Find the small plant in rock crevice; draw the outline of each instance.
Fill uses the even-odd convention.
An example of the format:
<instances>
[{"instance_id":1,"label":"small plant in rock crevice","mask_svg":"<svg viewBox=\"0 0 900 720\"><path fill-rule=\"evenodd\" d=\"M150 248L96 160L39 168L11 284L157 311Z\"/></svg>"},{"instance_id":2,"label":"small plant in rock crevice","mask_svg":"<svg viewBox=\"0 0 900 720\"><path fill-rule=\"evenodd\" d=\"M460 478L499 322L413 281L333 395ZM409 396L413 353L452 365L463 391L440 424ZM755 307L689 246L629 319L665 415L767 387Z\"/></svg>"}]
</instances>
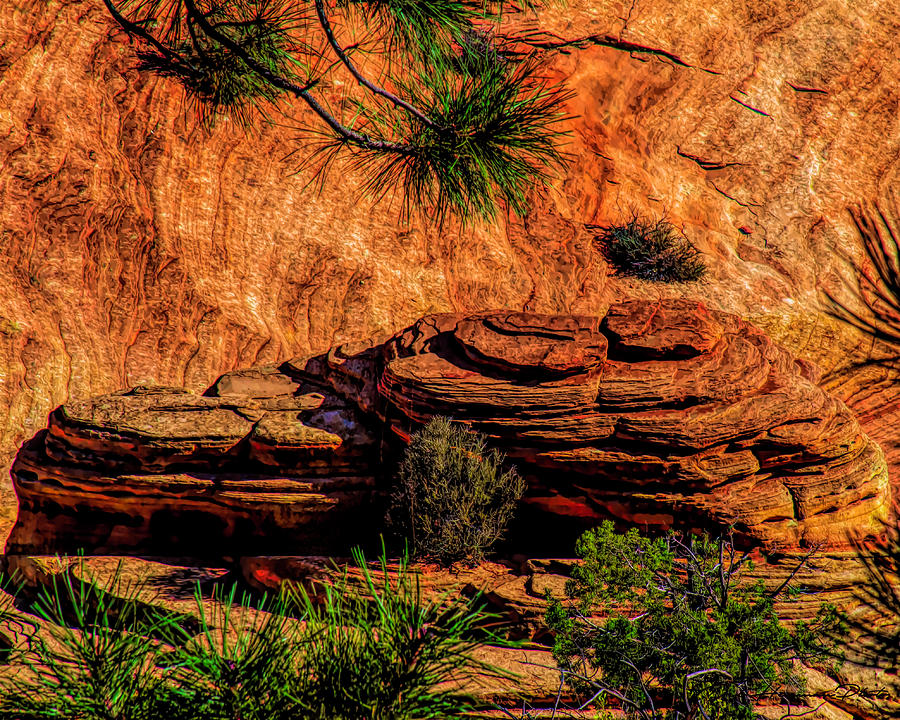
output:
<instances>
[{"instance_id":1,"label":"small plant in rock crevice","mask_svg":"<svg viewBox=\"0 0 900 720\"><path fill-rule=\"evenodd\" d=\"M478 562L501 537L525 488L524 481L514 468L503 470L504 456L496 449L488 450L485 438L446 418L436 416L421 430L413 435L399 469L397 487L392 498L388 521L409 538L417 556L447 565L457 561Z\"/></svg>"},{"instance_id":2,"label":"small plant in rock crevice","mask_svg":"<svg viewBox=\"0 0 900 720\"><path fill-rule=\"evenodd\" d=\"M604 227L595 240L604 256L618 274L644 280L670 283L699 281L706 274L706 266L697 248L666 219L648 220L634 215L627 223Z\"/></svg>"}]
</instances>

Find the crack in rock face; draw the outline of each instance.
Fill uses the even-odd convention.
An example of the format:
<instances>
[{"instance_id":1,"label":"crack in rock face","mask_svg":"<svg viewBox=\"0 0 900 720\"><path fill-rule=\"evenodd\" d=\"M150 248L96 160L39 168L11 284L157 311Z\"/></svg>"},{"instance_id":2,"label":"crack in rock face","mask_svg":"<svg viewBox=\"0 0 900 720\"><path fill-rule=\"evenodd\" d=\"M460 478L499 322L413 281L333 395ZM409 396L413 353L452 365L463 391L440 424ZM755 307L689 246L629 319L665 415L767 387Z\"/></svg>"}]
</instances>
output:
<instances>
[{"instance_id":1,"label":"crack in rock face","mask_svg":"<svg viewBox=\"0 0 900 720\"><path fill-rule=\"evenodd\" d=\"M529 486L507 543L527 553L566 552L579 531L606 518L651 529L732 527L745 543L771 548L847 545L848 537L878 534L891 501L884 456L843 404L813 383L810 368L742 319L688 300L629 301L613 305L604 317L505 312L427 316L383 342L336 347L324 354L227 374L201 396L175 388L138 388L65 405L52 413L49 426L21 449L12 470L21 509L6 551L37 554L76 551L191 556L337 553L378 534L393 466L409 435L434 415L447 415L486 435L524 474Z\"/></svg>"}]
</instances>

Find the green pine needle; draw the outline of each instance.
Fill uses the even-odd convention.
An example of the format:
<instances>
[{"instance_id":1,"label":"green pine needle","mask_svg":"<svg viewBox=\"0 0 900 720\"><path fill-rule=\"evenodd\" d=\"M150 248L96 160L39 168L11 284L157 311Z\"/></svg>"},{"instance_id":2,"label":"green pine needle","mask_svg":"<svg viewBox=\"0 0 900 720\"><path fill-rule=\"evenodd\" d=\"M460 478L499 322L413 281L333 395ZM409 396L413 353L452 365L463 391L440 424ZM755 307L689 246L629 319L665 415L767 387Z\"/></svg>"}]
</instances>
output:
<instances>
[{"instance_id":1,"label":"green pine needle","mask_svg":"<svg viewBox=\"0 0 900 720\"><path fill-rule=\"evenodd\" d=\"M561 108L571 93L541 77L539 64L532 58L516 63L495 53L476 58L469 54L462 60L464 72L423 72L402 87L405 96L435 122L430 128L411 118L394 113L377 114L366 108L360 108L366 122L391 135L405 139L411 146L409 152L389 154L356 149L354 163L370 177L363 191L376 198L397 186L402 192L402 213L407 218L419 209L440 226L451 214L465 224L475 219L494 220L501 210L521 215L527 211L529 194L535 186L549 186L555 171L567 158L559 146L569 133L564 124L568 118Z\"/></svg>"},{"instance_id":2,"label":"green pine needle","mask_svg":"<svg viewBox=\"0 0 900 720\"><path fill-rule=\"evenodd\" d=\"M165 24L168 46L183 60L177 62L153 48L146 48L139 54L142 69L179 80L204 125L213 125L217 117L226 115L243 126L250 126L258 116L268 117L266 107L278 102L285 92L273 85L248 66L246 62L189 22L179 3L172 2ZM228 0L205 4L208 20L217 31L242 47L252 59L273 74L301 84L309 80L303 58L309 51L296 37L308 22L307 9L291 0ZM161 0L136 0L129 8L137 17L150 16L159 18L159 10L153 11Z\"/></svg>"}]
</instances>

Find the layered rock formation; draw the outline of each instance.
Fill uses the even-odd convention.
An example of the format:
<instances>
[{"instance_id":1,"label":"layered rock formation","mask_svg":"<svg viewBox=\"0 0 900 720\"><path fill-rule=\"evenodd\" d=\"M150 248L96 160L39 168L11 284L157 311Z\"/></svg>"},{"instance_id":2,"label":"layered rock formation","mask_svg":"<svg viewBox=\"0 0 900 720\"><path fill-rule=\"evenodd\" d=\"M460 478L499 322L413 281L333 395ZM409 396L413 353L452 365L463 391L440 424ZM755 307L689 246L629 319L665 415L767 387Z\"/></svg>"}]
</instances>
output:
<instances>
[{"instance_id":1,"label":"layered rock formation","mask_svg":"<svg viewBox=\"0 0 900 720\"><path fill-rule=\"evenodd\" d=\"M99 552L192 555L227 555L336 553L377 532L382 519L378 498L386 491L392 454L414 430L433 415L448 415L484 433L506 451L529 482L521 523L566 528L556 541L544 532L537 553L568 549L578 530L607 516L651 528L732 526L746 541L772 549L846 544L848 534L876 534L891 500L884 457L843 404L818 388L811 369L743 320L693 301L635 301L613 305L605 316L558 316L504 311L471 315L429 315L381 343L337 347L325 354L223 376L203 397L170 388L142 388L65 405L51 414L50 425L21 451L12 471L21 510L7 547L10 553ZM534 534L513 532L512 543Z\"/></svg>"},{"instance_id":2,"label":"layered rock formation","mask_svg":"<svg viewBox=\"0 0 900 720\"><path fill-rule=\"evenodd\" d=\"M396 225L396 205L374 208L353 198L364 179L349 171L331 174L319 195L309 192L307 171L294 175L295 124L313 120L304 113L247 135L224 119L208 134L199 129L174 82L137 70L133 51L95 0L6 0L0 4L0 400L0 454L11 452L44 425L47 413L61 403L144 383L173 384L200 391L225 371L324 350L335 344L401 328L429 311L473 312L498 307L549 313L598 313L623 294L703 296L712 306L750 318L790 350L830 371L868 354L870 343L824 314L819 288L837 289L860 253L847 206L886 195L899 179L896 79L900 76L900 19L892 2L705 0L574 0L535 19L511 15L519 32L573 88L571 163L552 192L535 199L525 220L467 229ZM711 280L698 288L662 288L610 277L590 227L626 218L631 210L668 215L705 254ZM864 411L866 427L894 443L893 385L854 372L829 379L830 387ZM324 101L338 101L340 90L321 84Z\"/></svg>"},{"instance_id":3,"label":"layered rock formation","mask_svg":"<svg viewBox=\"0 0 900 720\"><path fill-rule=\"evenodd\" d=\"M289 394L254 397L252 389L240 396L202 397L177 388L140 388L65 406L51 414L49 428L23 447L12 470L21 510L7 547L10 552L71 552L80 547L92 552L123 553L216 558L284 546L298 553L326 551L362 540L357 531L370 525L370 503L374 488L376 445L353 408L334 396L294 383Z\"/></svg>"}]
</instances>

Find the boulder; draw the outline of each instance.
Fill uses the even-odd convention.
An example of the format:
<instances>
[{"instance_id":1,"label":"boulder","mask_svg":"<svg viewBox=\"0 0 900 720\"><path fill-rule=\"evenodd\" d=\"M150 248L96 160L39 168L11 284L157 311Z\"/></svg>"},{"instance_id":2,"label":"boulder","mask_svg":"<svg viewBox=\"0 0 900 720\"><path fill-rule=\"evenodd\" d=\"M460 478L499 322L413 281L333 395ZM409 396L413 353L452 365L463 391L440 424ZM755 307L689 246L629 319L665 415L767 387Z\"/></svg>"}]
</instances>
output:
<instances>
[{"instance_id":1,"label":"boulder","mask_svg":"<svg viewBox=\"0 0 900 720\"><path fill-rule=\"evenodd\" d=\"M604 317L543 317L518 313L426 317L390 341L378 388L385 401L384 420L402 435L434 414L448 415L473 427L503 448L529 479L527 522L541 522L541 516L567 516L569 527L582 527L608 517L663 530L674 525L732 526L758 544L787 546L846 543L847 535L877 533L887 508L889 490L883 454L861 429L845 405L813 383L811 369L744 320L689 300L647 301L635 300L613 305Z\"/></svg>"},{"instance_id":2,"label":"boulder","mask_svg":"<svg viewBox=\"0 0 900 720\"><path fill-rule=\"evenodd\" d=\"M327 551L334 547L347 547L361 539L358 530L367 525L375 483L377 445L354 408L337 396L270 369L238 373L217 383L207 397L172 388L138 388L60 407L51 415L49 427L20 450L12 471L20 511L6 548L9 553L66 552L122 553L215 559L279 547L292 548L291 552Z\"/></svg>"}]
</instances>

